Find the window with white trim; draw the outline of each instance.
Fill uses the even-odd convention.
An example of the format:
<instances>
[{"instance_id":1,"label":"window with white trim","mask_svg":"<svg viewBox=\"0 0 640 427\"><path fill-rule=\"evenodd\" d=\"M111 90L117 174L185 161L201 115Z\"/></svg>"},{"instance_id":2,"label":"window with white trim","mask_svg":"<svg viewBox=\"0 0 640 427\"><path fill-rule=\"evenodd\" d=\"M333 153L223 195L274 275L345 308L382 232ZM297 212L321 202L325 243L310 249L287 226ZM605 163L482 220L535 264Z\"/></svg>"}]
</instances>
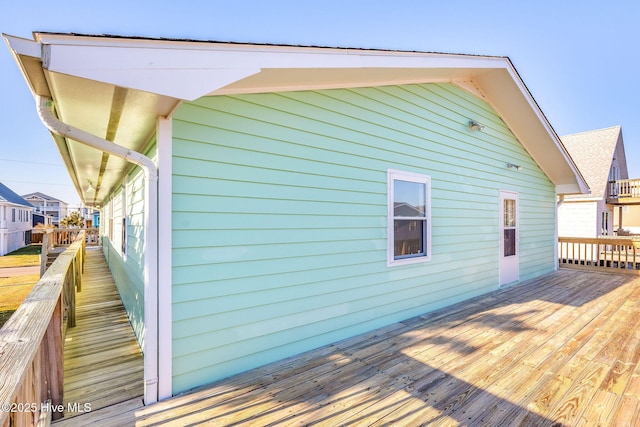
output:
<instances>
[{"instance_id":1,"label":"window with white trim","mask_svg":"<svg viewBox=\"0 0 640 427\"><path fill-rule=\"evenodd\" d=\"M127 254L127 227L128 223L127 218L127 186L123 184L121 194L121 216L122 220L121 239L121 252L124 258Z\"/></svg>"},{"instance_id":2,"label":"window with white trim","mask_svg":"<svg viewBox=\"0 0 640 427\"><path fill-rule=\"evenodd\" d=\"M429 261L431 257L431 217L430 213L431 181L431 176L389 169L388 174L388 210L387 265L390 266Z\"/></svg>"},{"instance_id":3,"label":"window with white trim","mask_svg":"<svg viewBox=\"0 0 640 427\"><path fill-rule=\"evenodd\" d=\"M108 209L106 209L108 221L107 222L108 226L107 235L110 242L113 242L113 235L114 221L113 217L114 213L113 204L113 200L111 200L108 205Z\"/></svg>"}]
</instances>

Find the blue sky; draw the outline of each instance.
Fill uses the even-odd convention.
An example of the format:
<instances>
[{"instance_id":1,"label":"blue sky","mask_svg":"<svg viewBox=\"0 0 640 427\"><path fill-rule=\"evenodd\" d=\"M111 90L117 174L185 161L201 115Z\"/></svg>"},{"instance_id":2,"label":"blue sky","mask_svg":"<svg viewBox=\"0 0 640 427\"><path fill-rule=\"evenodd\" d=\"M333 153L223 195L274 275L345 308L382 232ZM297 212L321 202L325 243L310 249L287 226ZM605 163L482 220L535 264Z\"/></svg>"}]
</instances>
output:
<instances>
[{"instance_id":1,"label":"blue sky","mask_svg":"<svg viewBox=\"0 0 640 427\"><path fill-rule=\"evenodd\" d=\"M235 1L215 1L111 0L107 2L72 0L47 1L34 0L25 2L10 1L0 6L0 32L27 38L35 31L158 37L265 43L388 49L509 56L532 94L558 134L562 135L618 125L622 126L630 177L640 178L640 121L638 117L640 90L637 24L640 20L640 5L627 0L599 1L554 1L519 2L494 0L443 2L411 0ZM4 106L0 115L0 180L20 194L40 191L71 203L80 203L50 136L38 120L31 95L7 48L3 45L0 49L0 91Z\"/></svg>"}]
</instances>

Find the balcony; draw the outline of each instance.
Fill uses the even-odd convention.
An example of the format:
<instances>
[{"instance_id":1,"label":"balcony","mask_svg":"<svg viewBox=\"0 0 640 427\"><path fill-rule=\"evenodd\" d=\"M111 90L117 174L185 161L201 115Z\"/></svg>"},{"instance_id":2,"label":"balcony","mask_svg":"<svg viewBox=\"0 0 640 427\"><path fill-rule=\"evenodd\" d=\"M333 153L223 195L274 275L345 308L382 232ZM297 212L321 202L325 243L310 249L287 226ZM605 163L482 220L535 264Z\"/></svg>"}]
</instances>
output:
<instances>
[{"instance_id":1,"label":"balcony","mask_svg":"<svg viewBox=\"0 0 640 427\"><path fill-rule=\"evenodd\" d=\"M607 203L618 205L632 205L636 204L640 205L640 179L625 179L623 180L610 181L609 183Z\"/></svg>"}]
</instances>

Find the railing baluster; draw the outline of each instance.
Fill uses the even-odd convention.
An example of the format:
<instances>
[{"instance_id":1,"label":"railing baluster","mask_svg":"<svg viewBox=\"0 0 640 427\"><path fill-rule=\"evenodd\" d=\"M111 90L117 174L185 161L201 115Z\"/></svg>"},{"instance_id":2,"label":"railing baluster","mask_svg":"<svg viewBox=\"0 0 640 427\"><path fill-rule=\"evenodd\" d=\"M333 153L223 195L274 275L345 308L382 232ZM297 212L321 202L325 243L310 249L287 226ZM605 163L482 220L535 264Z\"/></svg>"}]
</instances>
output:
<instances>
[{"instance_id":1,"label":"railing baluster","mask_svg":"<svg viewBox=\"0 0 640 427\"><path fill-rule=\"evenodd\" d=\"M625 264L624 268L627 269L629 268L629 248L628 246L622 246L624 247L625 257Z\"/></svg>"},{"instance_id":2,"label":"railing baluster","mask_svg":"<svg viewBox=\"0 0 640 427\"><path fill-rule=\"evenodd\" d=\"M618 265L619 270L620 269L625 268L623 267L622 258L622 247L624 246L618 245L617 246Z\"/></svg>"}]
</instances>

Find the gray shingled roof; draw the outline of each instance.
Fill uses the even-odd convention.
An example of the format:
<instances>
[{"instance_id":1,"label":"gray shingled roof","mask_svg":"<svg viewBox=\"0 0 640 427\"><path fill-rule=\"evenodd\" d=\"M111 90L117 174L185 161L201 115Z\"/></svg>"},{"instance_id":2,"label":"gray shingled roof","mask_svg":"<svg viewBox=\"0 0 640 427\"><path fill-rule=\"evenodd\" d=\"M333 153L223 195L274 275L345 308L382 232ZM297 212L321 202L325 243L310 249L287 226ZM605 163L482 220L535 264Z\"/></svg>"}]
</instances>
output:
<instances>
[{"instance_id":1,"label":"gray shingled roof","mask_svg":"<svg viewBox=\"0 0 640 427\"><path fill-rule=\"evenodd\" d=\"M25 200L16 193L14 192L4 184L0 183L0 201L5 201L11 203L28 207L34 207L30 203Z\"/></svg>"},{"instance_id":2,"label":"gray shingled roof","mask_svg":"<svg viewBox=\"0 0 640 427\"><path fill-rule=\"evenodd\" d=\"M604 198L607 187L610 169L614 156L616 146L621 137L621 126L616 126L607 128L573 134L559 137L585 179L591 190L591 194L578 196L571 196L571 198Z\"/></svg>"}]
</instances>

